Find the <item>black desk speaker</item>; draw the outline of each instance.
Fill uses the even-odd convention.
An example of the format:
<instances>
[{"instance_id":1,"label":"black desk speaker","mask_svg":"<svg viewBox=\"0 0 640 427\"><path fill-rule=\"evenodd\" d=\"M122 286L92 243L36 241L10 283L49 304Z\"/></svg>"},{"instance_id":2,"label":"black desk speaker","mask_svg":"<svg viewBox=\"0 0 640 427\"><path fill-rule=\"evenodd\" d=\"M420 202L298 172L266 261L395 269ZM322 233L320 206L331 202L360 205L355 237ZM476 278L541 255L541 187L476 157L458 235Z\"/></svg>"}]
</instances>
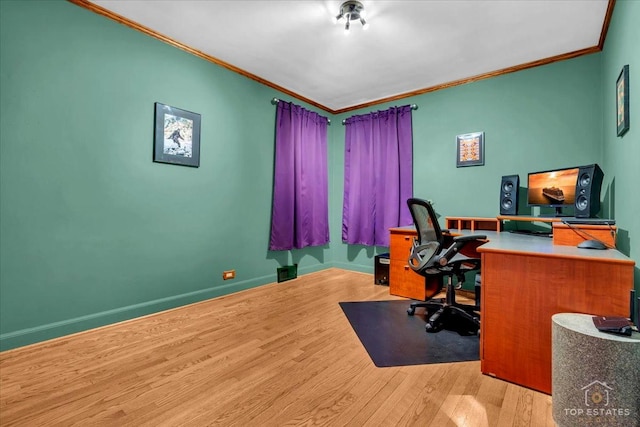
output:
<instances>
[{"instance_id":1,"label":"black desk speaker","mask_svg":"<svg viewBox=\"0 0 640 427\"><path fill-rule=\"evenodd\" d=\"M502 176L500 192L500 215L517 215L518 205L519 175L509 175L507 176Z\"/></svg>"},{"instance_id":2,"label":"black desk speaker","mask_svg":"<svg viewBox=\"0 0 640 427\"><path fill-rule=\"evenodd\" d=\"M575 217L582 218L594 218L600 210L600 195L603 178L603 172L597 164L592 165L582 166L579 168L578 179L576 184L575 199Z\"/></svg>"}]
</instances>

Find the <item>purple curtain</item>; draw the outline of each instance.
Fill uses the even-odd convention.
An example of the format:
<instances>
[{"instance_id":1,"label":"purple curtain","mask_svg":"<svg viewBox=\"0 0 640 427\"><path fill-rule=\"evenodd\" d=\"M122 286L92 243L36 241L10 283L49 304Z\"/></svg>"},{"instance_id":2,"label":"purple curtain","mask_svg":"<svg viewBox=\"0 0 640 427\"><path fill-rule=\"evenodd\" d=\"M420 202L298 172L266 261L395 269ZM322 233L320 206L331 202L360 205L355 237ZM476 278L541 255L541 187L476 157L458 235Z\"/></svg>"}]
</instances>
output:
<instances>
[{"instance_id":1,"label":"purple curtain","mask_svg":"<svg viewBox=\"0 0 640 427\"><path fill-rule=\"evenodd\" d=\"M279 101L277 105L275 155L274 187L269 250L285 250L324 245L329 242L328 207L327 128L327 118L290 103Z\"/></svg>"},{"instance_id":2,"label":"purple curtain","mask_svg":"<svg viewBox=\"0 0 640 427\"><path fill-rule=\"evenodd\" d=\"M412 170L412 118L410 106L403 106L364 115L354 116L346 120L345 161L342 236L343 242L350 244L359 244L371 246L389 246L389 228L413 224L406 202L413 195Z\"/></svg>"}]
</instances>

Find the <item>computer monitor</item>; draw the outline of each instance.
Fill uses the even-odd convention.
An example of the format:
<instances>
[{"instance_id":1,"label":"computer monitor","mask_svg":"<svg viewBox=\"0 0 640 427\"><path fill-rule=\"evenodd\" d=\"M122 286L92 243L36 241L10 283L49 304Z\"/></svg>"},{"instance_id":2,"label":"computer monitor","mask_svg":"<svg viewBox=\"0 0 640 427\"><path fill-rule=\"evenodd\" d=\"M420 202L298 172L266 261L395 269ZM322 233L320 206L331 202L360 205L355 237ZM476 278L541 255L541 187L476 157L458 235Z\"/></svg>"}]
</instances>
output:
<instances>
[{"instance_id":1,"label":"computer monitor","mask_svg":"<svg viewBox=\"0 0 640 427\"><path fill-rule=\"evenodd\" d=\"M561 210L566 207L573 207L576 199L576 185L578 181L580 167L572 167L536 172L532 172L528 174L528 179L527 202L528 206L535 206L555 208L555 216L568 216Z\"/></svg>"}]
</instances>

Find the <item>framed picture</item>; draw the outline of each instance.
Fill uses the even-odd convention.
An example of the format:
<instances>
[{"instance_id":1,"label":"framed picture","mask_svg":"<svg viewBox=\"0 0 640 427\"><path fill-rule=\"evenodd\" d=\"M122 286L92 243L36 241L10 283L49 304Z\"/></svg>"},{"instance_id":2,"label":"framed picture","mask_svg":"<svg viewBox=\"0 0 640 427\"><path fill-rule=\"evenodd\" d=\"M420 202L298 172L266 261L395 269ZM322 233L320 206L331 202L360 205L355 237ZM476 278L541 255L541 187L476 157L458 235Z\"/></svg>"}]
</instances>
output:
<instances>
[{"instance_id":1,"label":"framed picture","mask_svg":"<svg viewBox=\"0 0 640 427\"><path fill-rule=\"evenodd\" d=\"M195 167L199 167L200 159L200 132L201 118L199 114L173 107L157 102L156 101L155 106L154 149L154 162L167 163Z\"/></svg>"},{"instance_id":2,"label":"framed picture","mask_svg":"<svg viewBox=\"0 0 640 427\"><path fill-rule=\"evenodd\" d=\"M629 128L629 72L629 65L625 65L619 75L616 82L616 112L617 134L619 136L623 135Z\"/></svg>"},{"instance_id":3,"label":"framed picture","mask_svg":"<svg viewBox=\"0 0 640 427\"><path fill-rule=\"evenodd\" d=\"M475 166L484 165L484 132L475 132L471 133L456 136L457 150L457 167Z\"/></svg>"}]
</instances>

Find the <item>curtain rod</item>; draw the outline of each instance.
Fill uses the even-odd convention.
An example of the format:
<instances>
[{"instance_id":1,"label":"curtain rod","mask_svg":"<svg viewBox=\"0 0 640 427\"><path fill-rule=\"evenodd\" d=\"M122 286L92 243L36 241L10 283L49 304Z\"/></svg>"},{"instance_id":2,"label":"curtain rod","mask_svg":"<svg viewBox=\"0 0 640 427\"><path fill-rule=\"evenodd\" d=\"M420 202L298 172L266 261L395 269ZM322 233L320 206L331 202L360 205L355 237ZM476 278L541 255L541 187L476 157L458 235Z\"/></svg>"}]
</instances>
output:
<instances>
[{"instance_id":1,"label":"curtain rod","mask_svg":"<svg viewBox=\"0 0 640 427\"><path fill-rule=\"evenodd\" d=\"M275 97L273 98L272 98L271 102L273 105L277 105L280 101L281 100ZM331 125L331 120L327 118L328 125Z\"/></svg>"},{"instance_id":2,"label":"curtain rod","mask_svg":"<svg viewBox=\"0 0 640 427\"><path fill-rule=\"evenodd\" d=\"M417 110L419 107L415 104L411 104L410 106L411 110ZM347 119L343 119L342 122L343 125L345 125Z\"/></svg>"}]
</instances>

